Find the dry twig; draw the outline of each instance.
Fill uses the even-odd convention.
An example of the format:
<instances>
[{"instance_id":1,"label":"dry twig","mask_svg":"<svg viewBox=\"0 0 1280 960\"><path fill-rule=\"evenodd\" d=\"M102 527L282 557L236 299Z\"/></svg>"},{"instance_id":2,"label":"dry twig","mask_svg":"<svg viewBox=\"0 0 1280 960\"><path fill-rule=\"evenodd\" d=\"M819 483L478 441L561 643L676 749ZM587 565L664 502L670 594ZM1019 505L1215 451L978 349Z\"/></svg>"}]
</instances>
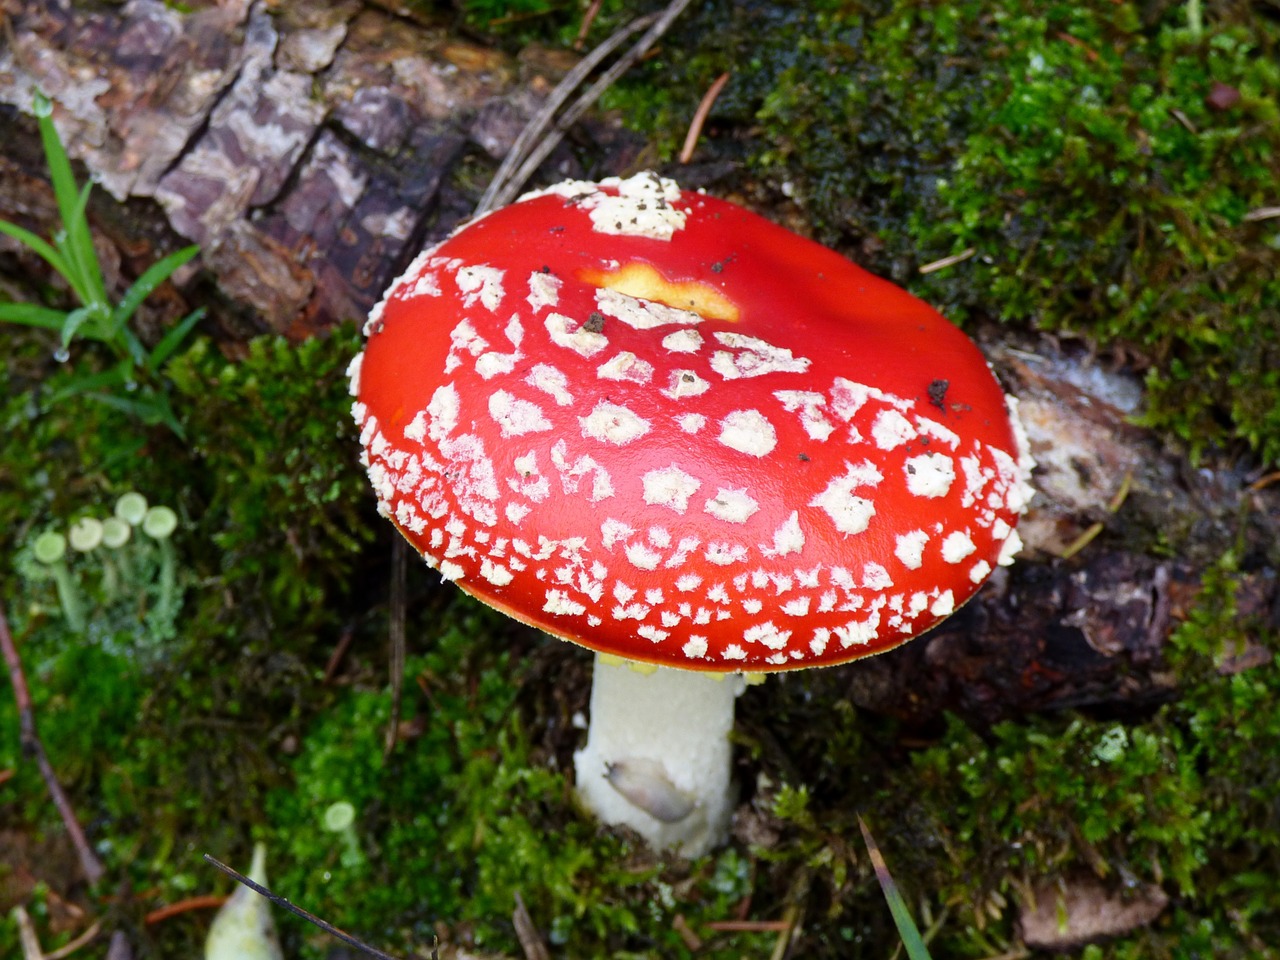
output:
<instances>
[{"instance_id":1,"label":"dry twig","mask_svg":"<svg viewBox=\"0 0 1280 960\"><path fill-rule=\"evenodd\" d=\"M977 248L968 248L958 253L923 265L917 269L920 274L925 275L954 265L964 261L975 255Z\"/></svg>"},{"instance_id":2,"label":"dry twig","mask_svg":"<svg viewBox=\"0 0 1280 960\"><path fill-rule=\"evenodd\" d=\"M1267 487L1280 482L1280 471L1274 471L1263 476L1249 485L1246 489L1252 492L1261 491Z\"/></svg>"},{"instance_id":3,"label":"dry twig","mask_svg":"<svg viewBox=\"0 0 1280 960\"><path fill-rule=\"evenodd\" d=\"M517 890L515 894L515 907L512 920L525 960L551 960L551 955L528 911L521 895Z\"/></svg>"},{"instance_id":4,"label":"dry twig","mask_svg":"<svg viewBox=\"0 0 1280 960\"><path fill-rule=\"evenodd\" d=\"M511 202L565 134L617 79L646 54L688 5L691 0L672 0L661 13L640 18L625 26L595 48L557 86L542 109L530 120L507 155L476 210L478 216ZM557 112L591 72L611 54L632 34L647 26L646 32L567 108L552 124Z\"/></svg>"},{"instance_id":5,"label":"dry twig","mask_svg":"<svg viewBox=\"0 0 1280 960\"><path fill-rule=\"evenodd\" d=\"M590 30L602 7L603 0L593 0L585 13L581 26L573 44L573 49L578 50L582 49Z\"/></svg>"},{"instance_id":6,"label":"dry twig","mask_svg":"<svg viewBox=\"0 0 1280 960\"><path fill-rule=\"evenodd\" d=\"M34 712L24 672L4 611L0 607L0 649L7 665L19 714L20 728L20 741L25 755L34 757L77 853L83 873L91 884L96 884L104 874L105 868L90 846L68 798L58 780L36 731Z\"/></svg>"},{"instance_id":7,"label":"dry twig","mask_svg":"<svg viewBox=\"0 0 1280 960\"><path fill-rule=\"evenodd\" d=\"M149 925L154 925L177 915L195 910L218 908L226 903L228 897L220 895L202 895L184 899L161 907L147 913L144 918L144 924Z\"/></svg>"},{"instance_id":8,"label":"dry twig","mask_svg":"<svg viewBox=\"0 0 1280 960\"><path fill-rule=\"evenodd\" d=\"M43 960L44 956L35 929L25 908L20 905L13 909L12 914L19 931L19 939L23 954L23 960Z\"/></svg>"},{"instance_id":9,"label":"dry twig","mask_svg":"<svg viewBox=\"0 0 1280 960\"><path fill-rule=\"evenodd\" d=\"M101 931L101 921L96 921L78 936L61 947L44 955L44 960L61 960L72 955L97 938Z\"/></svg>"},{"instance_id":10,"label":"dry twig","mask_svg":"<svg viewBox=\"0 0 1280 960\"><path fill-rule=\"evenodd\" d=\"M406 659L407 569L407 546L404 539L397 537L393 544L392 559L392 572L389 602L390 609L389 630L389 668L392 693L391 713L384 741L384 758L390 756L397 743L402 710L403 680Z\"/></svg>"},{"instance_id":11,"label":"dry twig","mask_svg":"<svg viewBox=\"0 0 1280 960\"><path fill-rule=\"evenodd\" d=\"M692 119L679 156L679 163L686 164L691 161L704 124L715 101L723 90L731 76L730 72L726 71L719 76L708 89L701 99Z\"/></svg>"},{"instance_id":12,"label":"dry twig","mask_svg":"<svg viewBox=\"0 0 1280 960\"><path fill-rule=\"evenodd\" d=\"M556 114L573 93L597 67L634 33L653 22L653 15L639 18L613 34L587 54L557 85L541 108L526 124L508 152L473 214L479 216L509 202L523 185L523 181L512 183L515 171L553 120Z\"/></svg>"},{"instance_id":13,"label":"dry twig","mask_svg":"<svg viewBox=\"0 0 1280 960\"><path fill-rule=\"evenodd\" d=\"M208 854L203 854L204 860L236 881L277 905L312 924L328 934L361 951L380 960L398 960L392 955L384 952L335 927L317 916L292 903L287 899L274 893L267 888L235 870ZM438 960L438 951L433 948L431 956L433 960Z\"/></svg>"},{"instance_id":14,"label":"dry twig","mask_svg":"<svg viewBox=\"0 0 1280 960\"><path fill-rule=\"evenodd\" d=\"M765 921L743 920L728 920L726 921L714 921L704 924L708 929L720 932L788 932L791 928L794 922L789 920Z\"/></svg>"},{"instance_id":15,"label":"dry twig","mask_svg":"<svg viewBox=\"0 0 1280 960\"><path fill-rule=\"evenodd\" d=\"M353 627L347 626L343 630L326 666L321 683L327 686L333 682L344 658L354 638L355 632Z\"/></svg>"}]
</instances>

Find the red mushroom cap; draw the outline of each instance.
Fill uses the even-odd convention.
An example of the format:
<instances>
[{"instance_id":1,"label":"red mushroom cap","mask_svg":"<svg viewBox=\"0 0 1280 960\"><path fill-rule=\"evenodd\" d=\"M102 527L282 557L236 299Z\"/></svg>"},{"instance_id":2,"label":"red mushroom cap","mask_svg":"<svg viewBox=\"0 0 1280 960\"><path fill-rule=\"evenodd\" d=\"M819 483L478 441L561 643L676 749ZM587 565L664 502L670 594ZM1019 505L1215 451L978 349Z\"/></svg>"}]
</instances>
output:
<instances>
[{"instance_id":1,"label":"red mushroom cap","mask_svg":"<svg viewBox=\"0 0 1280 960\"><path fill-rule=\"evenodd\" d=\"M1028 495L1018 434L1004 396L977 347L932 308L840 256L741 208L646 174L626 180L563 184L475 221L419 258L393 287L368 324L368 348L352 365L354 412L379 508L442 575L485 602L556 636L626 658L710 671L771 670L836 663L886 650L922 632L960 606L1019 545L1014 527Z\"/></svg>"}]
</instances>

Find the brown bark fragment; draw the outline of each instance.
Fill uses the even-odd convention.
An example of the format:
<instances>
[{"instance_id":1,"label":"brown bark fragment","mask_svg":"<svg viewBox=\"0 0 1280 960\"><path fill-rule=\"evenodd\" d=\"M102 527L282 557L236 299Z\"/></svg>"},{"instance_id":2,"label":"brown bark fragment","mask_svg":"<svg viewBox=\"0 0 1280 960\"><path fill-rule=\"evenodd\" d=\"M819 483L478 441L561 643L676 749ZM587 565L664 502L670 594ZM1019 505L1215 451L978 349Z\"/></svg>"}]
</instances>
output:
<instances>
[{"instance_id":1,"label":"brown bark fragment","mask_svg":"<svg viewBox=\"0 0 1280 960\"><path fill-rule=\"evenodd\" d=\"M207 265L219 275L221 283L237 291L241 300L255 308L261 317L290 317L306 306L314 289L315 279L310 273L297 265L284 247L245 222L235 222L228 226L217 244L206 250L204 255Z\"/></svg>"},{"instance_id":2,"label":"brown bark fragment","mask_svg":"<svg viewBox=\"0 0 1280 960\"><path fill-rule=\"evenodd\" d=\"M315 74L329 67L337 51L346 38L350 22L360 10L359 0L346 0L331 5L287 3L271 3L271 12L275 15L282 38L276 62L281 68L307 74Z\"/></svg>"},{"instance_id":3,"label":"brown bark fragment","mask_svg":"<svg viewBox=\"0 0 1280 960\"><path fill-rule=\"evenodd\" d=\"M1104 939L1123 935L1153 922L1168 905L1169 897L1156 885L1140 885L1129 891L1114 891L1097 879L1088 875L1040 885L1021 908L1020 921L1023 939L1027 946L1038 949L1066 950Z\"/></svg>"},{"instance_id":4,"label":"brown bark fragment","mask_svg":"<svg viewBox=\"0 0 1280 960\"><path fill-rule=\"evenodd\" d=\"M298 336L337 321L364 317L395 273L439 227L435 223L439 187L467 143L476 116L502 116L520 124L548 84L526 84L515 94L516 65L509 57L349 0L318 8L234 0L183 13L156 0L131 0L121 7L86 10L58 0L23 3L12 17L14 44L0 50L0 101L27 113L37 88L55 101L55 121L73 159L81 161L116 201L153 197L160 209L135 208L143 249L130 252L130 264L152 260L184 241L202 245L201 267L211 271L234 316L219 314L222 329L290 331ZM5 199L17 192L14 183L44 175L38 152L17 170L0 171L0 217L52 223L48 207L32 211ZM165 223L172 234L158 250L152 247L155 223ZM34 141L30 125L12 128ZM489 149L508 137L485 136Z\"/></svg>"},{"instance_id":5,"label":"brown bark fragment","mask_svg":"<svg viewBox=\"0 0 1280 960\"><path fill-rule=\"evenodd\" d=\"M1143 709L1175 696L1174 680L1164 664L1164 647L1197 591L1201 570L1235 542L1243 502L1253 506L1248 540L1262 550L1280 534L1280 494L1255 504L1246 478L1226 469L1185 472L1182 452L1163 448L1153 434L1131 423L1141 404L1140 382L1130 374L1111 372L1084 351L1063 349L1048 338L1019 346L1003 331L1000 338L980 337L1009 391L1019 397L1037 467L1032 479L1037 495L1018 529L1026 544L1021 561L997 572L967 606L923 637L899 649L846 667L849 696L860 706L924 727L948 710L984 724L1039 710L1097 707ZM1244 577L1237 601L1243 617L1263 618L1269 608L1280 614L1275 578ZM1166 533L1194 547L1194 553L1163 558L1150 555L1152 538ZM1101 523L1103 533L1067 561L1057 557L1090 525ZM1255 650L1225 651L1223 669L1241 669L1261 660ZM1128 493L1117 507L1117 493Z\"/></svg>"}]
</instances>

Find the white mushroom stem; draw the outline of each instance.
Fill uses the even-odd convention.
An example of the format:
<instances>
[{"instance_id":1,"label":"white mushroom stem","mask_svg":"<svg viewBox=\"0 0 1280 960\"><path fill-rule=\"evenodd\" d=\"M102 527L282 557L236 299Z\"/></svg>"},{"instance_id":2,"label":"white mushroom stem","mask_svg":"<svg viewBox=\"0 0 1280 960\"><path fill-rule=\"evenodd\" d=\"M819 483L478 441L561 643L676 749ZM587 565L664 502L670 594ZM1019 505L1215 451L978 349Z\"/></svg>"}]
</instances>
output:
<instances>
[{"instance_id":1,"label":"white mushroom stem","mask_svg":"<svg viewBox=\"0 0 1280 960\"><path fill-rule=\"evenodd\" d=\"M603 823L632 827L657 849L674 849L683 856L692 857L706 853L725 837L735 797L731 782L729 733L733 726L734 702L745 686L744 677L635 664L599 654L595 658L588 743L575 756L577 788L581 800Z\"/></svg>"}]
</instances>

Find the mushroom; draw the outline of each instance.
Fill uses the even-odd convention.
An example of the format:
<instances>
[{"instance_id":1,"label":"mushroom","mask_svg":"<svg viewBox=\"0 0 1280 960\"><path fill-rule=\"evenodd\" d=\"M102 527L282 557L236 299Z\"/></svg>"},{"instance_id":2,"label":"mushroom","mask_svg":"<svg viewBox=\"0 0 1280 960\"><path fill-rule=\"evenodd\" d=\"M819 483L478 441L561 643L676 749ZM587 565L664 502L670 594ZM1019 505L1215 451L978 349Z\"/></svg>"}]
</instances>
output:
<instances>
[{"instance_id":1,"label":"mushroom","mask_svg":"<svg viewBox=\"0 0 1280 960\"><path fill-rule=\"evenodd\" d=\"M607 823L630 825L656 846L696 856L722 837L732 806L728 733L744 674L835 664L894 648L954 612L1020 545L1014 526L1029 496L1029 459L1010 405L976 346L931 307L829 250L728 202L688 191L651 173L624 179L562 183L474 221L416 259L369 317L367 346L349 370L365 465L380 508L442 577L513 618L597 651L588 742L575 758L579 796Z\"/></svg>"}]
</instances>

